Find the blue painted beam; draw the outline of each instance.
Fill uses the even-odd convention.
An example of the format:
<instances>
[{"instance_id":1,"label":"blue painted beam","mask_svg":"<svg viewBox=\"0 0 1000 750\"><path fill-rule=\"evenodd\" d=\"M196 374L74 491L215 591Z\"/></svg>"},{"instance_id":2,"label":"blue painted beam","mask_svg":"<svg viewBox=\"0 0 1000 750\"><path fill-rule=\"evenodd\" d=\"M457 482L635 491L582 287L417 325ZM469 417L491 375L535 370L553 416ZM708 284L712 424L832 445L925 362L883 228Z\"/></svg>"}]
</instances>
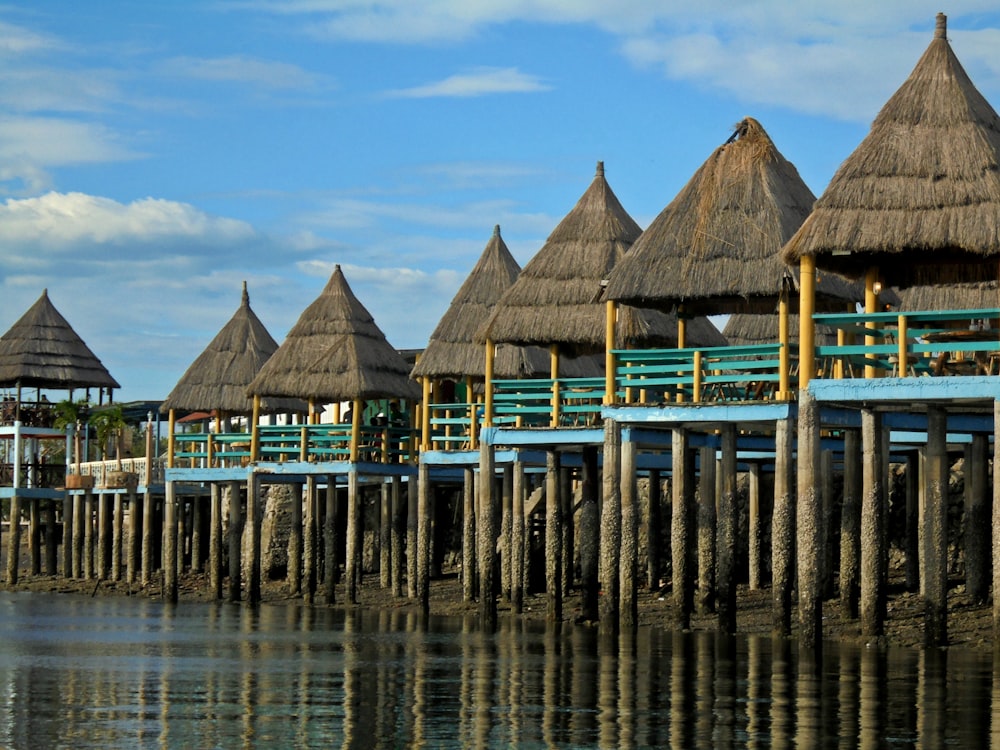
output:
<instances>
[{"instance_id":1,"label":"blue painted beam","mask_svg":"<svg viewBox=\"0 0 1000 750\"><path fill-rule=\"evenodd\" d=\"M934 401L976 401L1000 399L1000 376L963 376L959 377L904 377L864 378L833 380L814 379L808 385L810 392L818 402L859 402L912 403Z\"/></svg>"},{"instance_id":2,"label":"blue painted beam","mask_svg":"<svg viewBox=\"0 0 1000 750\"><path fill-rule=\"evenodd\" d=\"M601 413L604 418L635 425L644 424L740 423L771 422L787 418L797 406L792 402L749 402L743 403L709 404L671 404L655 406L621 405L604 406Z\"/></svg>"}]
</instances>

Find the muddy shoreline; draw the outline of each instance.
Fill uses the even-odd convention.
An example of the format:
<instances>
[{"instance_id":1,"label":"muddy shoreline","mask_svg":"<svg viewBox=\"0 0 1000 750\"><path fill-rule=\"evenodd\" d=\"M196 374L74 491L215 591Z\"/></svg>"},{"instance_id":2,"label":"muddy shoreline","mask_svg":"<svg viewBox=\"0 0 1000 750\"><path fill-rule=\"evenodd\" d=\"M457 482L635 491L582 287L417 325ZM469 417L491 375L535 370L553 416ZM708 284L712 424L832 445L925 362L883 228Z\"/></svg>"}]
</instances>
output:
<instances>
[{"instance_id":1,"label":"muddy shoreline","mask_svg":"<svg viewBox=\"0 0 1000 750\"><path fill-rule=\"evenodd\" d=\"M159 581L146 587L121 581L68 579L60 576L40 575L22 575L16 585L2 584L0 590L15 592L39 592L83 596L140 596L155 600L163 597ZM973 603L960 582L954 582L949 591L948 604L949 646L993 651L991 603ZM879 641L880 645L899 647L921 647L923 643L923 606L918 594L904 591L900 582L892 582L890 588L885 634ZM752 591L742 584L738 591L737 629L742 634L770 634L773 622L770 588ZM479 603L463 601L461 581L456 573L431 580L429 610L432 615L477 615ZM872 640L861 636L858 621L849 618L838 600L829 600L823 603L823 638L827 640L864 644ZM668 595L641 589L638 595L639 625L675 630L675 614ZM374 609L416 609L417 605L409 599L392 597L391 590L380 588L377 575L367 574L358 590L358 607ZM206 575L186 573L179 580L179 604L213 602ZM303 601L302 597L291 594L285 581L266 581L262 587L262 603L286 604ZM526 596L522 617L539 620L546 618L546 595ZM579 622L581 611L579 593L571 592L564 602L563 620ZM716 614L696 612L691 621L691 630L712 631L716 630ZM343 607L343 585L336 588L337 604L315 603L316 607ZM511 613L510 603L500 601L497 608L501 616ZM793 638L797 629L793 610Z\"/></svg>"}]
</instances>

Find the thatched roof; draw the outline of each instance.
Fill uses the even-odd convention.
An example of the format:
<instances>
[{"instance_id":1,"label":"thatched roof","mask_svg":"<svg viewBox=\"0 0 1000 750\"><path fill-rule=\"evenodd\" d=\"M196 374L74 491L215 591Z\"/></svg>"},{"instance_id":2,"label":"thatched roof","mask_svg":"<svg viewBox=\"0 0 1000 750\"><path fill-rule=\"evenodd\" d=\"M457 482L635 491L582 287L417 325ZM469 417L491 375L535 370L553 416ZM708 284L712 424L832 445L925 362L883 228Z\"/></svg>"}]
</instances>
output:
<instances>
[{"instance_id":1,"label":"thatched roof","mask_svg":"<svg viewBox=\"0 0 1000 750\"><path fill-rule=\"evenodd\" d=\"M234 315L189 367L160 407L163 413L172 409L190 411L218 411L230 414L249 414L252 410L252 399L247 396L247 388L264 364L279 346L251 308L245 281L242 289L241 304ZM303 412L307 407L302 401L288 399L265 399L262 404L263 411Z\"/></svg>"},{"instance_id":2,"label":"thatched roof","mask_svg":"<svg viewBox=\"0 0 1000 750\"><path fill-rule=\"evenodd\" d=\"M322 402L399 397L415 399L420 397L419 387L408 377L410 368L406 361L387 341L370 314L354 295L338 264L326 286L316 300L307 307L282 343L253 380L246 392L251 395L290 397Z\"/></svg>"},{"instance_id":3,"label":"thatched roof","mask_svg":"<svg viewBox=\"0 0 1000 750\"><path fill-rule=\"evenodd\" d=\"M737 125L734 134L711 154L675 198L646 229L610 275L606 297L630 304L668 309L681 304L686 311L707 314L774 311L784 278L790 277L778 253L809 213L815 199L793 165L781 155L759 122L748 116ZM828 274L817 297L837 299L837 304L854 297L846 281Z\"/></svg>"},{"instance_id":4,"label":"thatched roof","mask_svg":"<svg viewBox=\"0 0 1000 750\"><path fill-rule=\"evenodd\" d=\"M928 286L915 286L895 291L898 295L898 304L894 305L901 311L955 310L993 308L1000 306L1000 281Z\"/></svg>"},{"instance_id":5,"label":"thatched roof","mask_svg":"<svg viewBox=\"0 0 1000 750\"><path fill-rule=\"evenodd\" d=\"M732 346L741 346L779 342L779 316L775 314L757 314L737 313L731 315L723 329L723 334ZM815 333L815 345L833 345L837 343L837 330L829 326L817 325ZM799 315L789 315L789 340L794 343L798 340L799 328Z\"/></svg>"},{"instance_id":6,"label":"thatched roof","mask_svg":"<svg viewBox=\"0 0 1000 750\"><path fill-rule=\"evenodd\" d=\"M877 266L885 286L933 285L939 283L996 280L1000 248L1000 117L975 87L954 54L947 39L945 15L939 13L934 38L909 77L879 112L867 137L843 163L804 224L782 251L786 262L797 265L803 255L815 256L817 267L835 270L851 277L862 276L867 268Z\"/></svg>"},{"instance_id":7,"label":"thatched roof","mask_svg":"<svg viewBox=\"0 0 1000 750\"><path fill-rule=\"evenodd\" d=\"M488 320L477 332L476 340L482 342L489 338L498 343L546 346L557 344L568 353L583 354L603 350L606 338L606 311L601 296L604 281L642 231L623 208L605 179L603 162L599 162L594 180L577 203L552 232L543 246L526 265L514 283L501 297ZM676 324L672 318L660 312L623 307L619 312L616 336L619 345L667 346L675 336Z\"/></svg>"},{"instance_id":8,"label":"thatched roof","mask_svg":"<svg viewBox=\"0 0 1000 750\"><path fill-rule=\"evenodd\" d=\"M32 306L0 339L0 387L14 387L19 386L52 389L67 389L95 387L112 389L121 387L49 300L46 289Z\"/></svg>"}]
</instances>

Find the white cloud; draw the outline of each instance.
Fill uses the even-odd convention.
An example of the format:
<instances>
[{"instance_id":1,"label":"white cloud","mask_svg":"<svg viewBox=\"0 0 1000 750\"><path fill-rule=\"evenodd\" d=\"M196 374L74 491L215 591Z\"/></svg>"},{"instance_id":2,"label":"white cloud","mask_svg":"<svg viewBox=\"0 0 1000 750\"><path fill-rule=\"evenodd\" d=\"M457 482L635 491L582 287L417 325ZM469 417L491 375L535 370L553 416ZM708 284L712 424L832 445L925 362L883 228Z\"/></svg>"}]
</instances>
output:
<instances>
[{"instance_id":1,"label":"white cloud","mask_svg":"<svg viewBox=\"0 0 1000 750\"><path fill-rule=\"evenodd\" d=\"M296 65L278 61L266 60L243 55L233 55L228 57L209 58L179 57L166 61L161 67L162 72L173 75L208 81L223 82L234 82L276 90L303 90L330 86L329 78L307 71Z\"/></svg>"},{"instance_id":2,"label":"white cloud","mask_svg":"<svg viewBox=\"0 0 1000 750\"><path fill-rule=\"evenodd\" d=\"M387 92L387 96L407 98L462 97L475 97L495 94L518 93L532 93L550 90L550 86L541 82L537 76L523 73L515 68L499 68L481 67L466 73L452 75L440 81L410 88Z\"/></svg>"}]
</instances>

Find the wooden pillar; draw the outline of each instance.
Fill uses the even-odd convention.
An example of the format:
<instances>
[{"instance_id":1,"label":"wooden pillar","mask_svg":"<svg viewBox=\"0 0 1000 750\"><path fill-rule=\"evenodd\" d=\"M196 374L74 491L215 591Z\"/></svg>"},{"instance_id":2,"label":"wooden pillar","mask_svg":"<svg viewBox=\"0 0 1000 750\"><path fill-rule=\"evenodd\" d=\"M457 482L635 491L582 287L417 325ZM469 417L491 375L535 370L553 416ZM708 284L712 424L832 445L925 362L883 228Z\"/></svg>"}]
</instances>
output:
<instances>
[{"instance_id":1,"label":"wooden pillar","mask_svg":"<svg viewBox=\"0 0 1000 750\"><path fill-rule=\"evenodd\" d=\"M140 573L140 581L143 588L151 583L154 568L153 551L153 528L155 513L155 499L147 482L143 495L141 552Z\"/></svg>"},{"instance_id":2,"label":"wooden pillar","mask_svg":"<svg viewBox=\"0 0 1000 750\"><path fill-rule=\"evenodd\" d=\"M289 536L287 544L287 562L286 581L289 588L289 595L294 596L302 595L302 566L303 544L303 506L306 501L307 488L302 484L292 490L298 490L289 493L291 498L290 505Z\"/></svg>"},{"instance_id":3,"label":"wooden pillar","mask_svg":"<svg viewBox=\"0 0 1000 750\"><path fill-rule=\"evenodd\" d=\"M510 569L511 581L511 603L514 614L522 614L525 589L525 518L524 514L526 489L525 482L526 476L523 462L516 460L512 468L512 504Z\"/></svg>"},{"instance_id":4,"label":"wooden pillar","mask_svg":"<svg viewBox=\"0 0 1000 750\"><path fill-rule=\"evenodd\" d=\"M509 463L502 468L502 484L500 522L500 585L502 598L507 602L511 601L512 581L512 545L513 523L512 513L513 509L513 465Z\"/></svg>"},{"instance_id":5,"label":"wooden pillar","mask_svg":"<svg viewBox=\"0 0 1000 750\"><path fill-rule=\"evenodd\" d=\"M324 565L323 584L324 588L323 597L326 604L331 605L336 602L335 591L338 565L336 537L337 501L336 475L328 475L325 497L325 509L323 523Z\"/></svg>"},{"instance_id":6,"label":"wooden pillar","mask_svg":"<svg viewBox=\"0 0 1000 750\"><path fill-rule=\"evenodd\" d=\"M391 539L391 566L392 570L391 581L393 596L399 598L403 596L403 592L406 526L406 505L403 501L402 492L402 478L398 476L393 476L390 485L390 495L392 520ZM414 484L410 482L407 486L409 498L414 496L410 492Z\"/></svg>"},{"instance_id":7,"label":"wooden pillar","mask_svg":"<svg viewBox=\"0 0 1000 750\"><path fill-rule=\"evenodd\" d=\"M190 544L190 567L192 572L197 573L202 573L202 561L204 557L202 535L202 511L203 499L201 495L192 497L190 503L191 511L190 530L189 534Z\"/></svg>"},{"instance_id":8,"label":"wooden pillar","mask_svg":"<svg viewBox=\"0 0 1000 750\"><path fill-rule=\"evenodd\" d=\"M422 460L418 467L418 478L415 498L411 488L408 499L406 528L407 590L408 599L423 602L419 582L420 575L418 571L421 564L419 557L419 551L421 547L419 536L421 532L430 534L430 528L422 528L421 513L427 510L428 502L423 493L430 491L429 482L421 481L429 475L429 470L425 470ZM428 575L430 569L425 569L424 575ZM430 545L428 540L427 548L429 551ZM429 566L429 559L425 564Z\"/></svg>"},{"instance_id":9,"label":"wooden pillar","mask_svg":"<svg viewBox=\"0 0 1000 750\"><path fill-rule=\"evenodd\" d=\"M737 496L737 452L736 429L734 423L728 422L721 427L721 491L718 502L718 531L717 535L718 553L717 562L719 599L718 600L718 617L720 632L736 633L737 587L736 556L738 515Z\"/></svg>"},{"instance_id":10,"label":"wooden pillar","mask_svg":"<svg viewBox=\"0 0 1000 750\"><path fill-rule=\"evenodd\" d=\"M819 483L820 441L820 419L818 405L808 390L799 392L798 453L797 481L798 501L796 524L798 587L799 605L800 643L809 650L820 645L822 633L822 596L820 576L817 561L821 555L822 539L822 501Z\"/></svg>"},{"instance_id":11,"label":"wooden pillar","mask_svg":"<svg viewBox=\"0 0 1000 750\"><path fill-rule=\"evenodd\" d=\"M475 602L477 589L476 560L477 555L476 532L476 482L475 473L472 467L466 467L463 471L463 499L462 572L463 597L466 602Z\"/></svg>"},{"instance_id":12,"label":"wooden pillar","mask_svg":"<svg viewBox=\"0 0 1000 750\"><path fill-rule=\"evenodd\" d=\"M834 528L834 458L832 450L821 450L820 464L821 498L822 503L821 526L821 555L818 561L820 568L820 588L823 599L830 599L835 595L834 578L832 566L832 562L836 557L835 546L839 529Z\"/></svg>"},{"instance_id":13,"label":"wooden pillar","mask_svg":"<svg viewBox=\"0 0 1000 750\"><path fill-rule=\"evenodd\" d=\"M494 414L494 395L493 390L494 368L494 362L496 350L494 342L488 338L485 344L485 368L484 403L483 426L487 427L492 426ZM474 429L471 438L475 441L478 437L478 430ZM474 402L470 391L468 398L470 404Z\"/></svg>"},{"instance_id":14,"label":"wooden pillar","mask_svg":"<svg viewBox=\"0 0 1000 750\"><path fill-rule=\"evenodd\" d=\"M245 546L247 557L246 567L248 579L247 584L247 600L252 606L261 602L262 571L261 566L261 549L262 539L261 528L263 513L261 498L261 487L259 479L253 470L249 471L247 482L246 520L246 535Z\"/></svg>"},{"instance_id":15,"label":"wooden pillar","mask_svg":"<svg viewBox=\"0 0 1000 750\"><path fill-rule=\"evenodd\" d=\"M94 491L88 491L84 496L83 506L84 524L82 560L84 578L91 581L95 576L95 553L94 514L95 495ZM12 523L20 514L20 503L18 502L17 514L14 513L14 508L12 503L11 517ZM18 540L21 535L18 527Z\"/></svg>"},{"instance_id":16,"label":"wooden pillar","mask_svg":"<svg viewBox=\"0 0 1000 750\"><path fill-rule=\"evenodd\" d=\"M772 520L772 591L773 634L783 638L791 633L792 592L795 578L795 509L797 500L795 492L794 436L795 426L791 418L777 420L775 427L775 469Z\"/></svg>"},{"instance_id":17,"label":"wooden pillar","mask_svg":"<svg viewBox=\"0 0 1000 750\"><path fill-rule=\"evenodd\" d=\"M229 559L229 588L228 601L233 602L241 601L242 597L243 546L242 539L245 525L240 486L238 482L233 481L228 484L229 496L229 535L228 539Z\"/></svg>"},{"instance_id":18,"label":"wooden pillar","mask_svg":"<svg viewBox=\"0 0 1000 750\"><path fill-rule=\"evenodd\" d=\"M115 492L113 498L111 552L111 580L116 582L122 579L122 569L124 497L124 492Z\"/></svg>"},{"instance_id":19,"label":"wooden pillar","mask_svg":"<svg viewBox=\"0 0 1000 750\"><path fill-rule=\"evenodd\" d=\"M302 565L302 592L306 603L313 603L317 589L319 558L319 512L317 482L316 474L308 474L304 483L303 500L303 542Z\"/></svg>"},{"instance_id":20,"label":"wooden pillar","mask_svg":"<svg viewBox=\"0 0 1000 750\"><path fill-rule=\"evenodd\" d=\"M217 482L211 482L210 487L209 553L208 568L210 591L211 589L214 599L222 599L222 522L221 487Z\"/></svg>"},{"instance_id":21,"label":"wooden pillar","mask_svg":"<svg viewBox=\"0 0 1000 750\"><path fill-rule=\"evenodd\" d=\"M480 446L480 480L479 484L480 496L480 516L478 520L479 538L480 617L481 625L486 632L493 632L497 623L497 611L495 569L495 552L497 536L496 515L495 449L491 442L483 440Z\"/></svg>"},{"instance_id":22,"label":"wooden pillar","mask_svg":"<svg viewBox=\"0 0 1000 750\"><path fill-rule=\"evenodd\" d=\"M353 467L348 472L348 489L346 539L345 588L345 599L348 604L355 605L358 601L358 589L361 571L361 541L363 532L362 513L362 503L360 495L359 479L357 469Z\"/></svg>"},{"instance_id":23,"label":"wooden pillar","mask_svg":"<svg viewBox=\"0 0 1000 750\"><path fill-rule=\"evenodd\" d=\"M930 404L927 408L927 446L925 487L927 492L927 501L923 518L926 568L922 571L924 581L925 647L946 646L948 641L947 614L948 537L947 533L949 476L947 453L947 417L944 407Z\"/></svg>"},{"instance_id":24,"label":"wooden pillar","mask_svg":"<svg viewBox=\"0 0 1000 750\"><path fill-rule=\"evenodd\" d=\"M1000 398L994 401L994 435L993 468L992 519L991 528L993 585L991 589L995 592L1000 592L1000 469L1000 411ZM1000 596L993 595L993 642L1000 642Z\"/></svg>"},{"instance_id":25,"label":"wooden pillar","mask_svg":"<svg viewBox=\"0 0 1000 750\"><path fill-rule=\"evenodd\" d=\"M971 443L967 448L964 462L965 502L964 546L965 550L966 589L974 603L981 604L988 601L990 582L990 498L987 492L988 470L987 452L988 442L985 434L974 434Z\"/></svg>"},{"instance_id":26,"label":"wooden pillar","mask_svg":"<svg viewBox=\"0 0 1000 750\"><path fill-rule=\"evenodd\" d=\"M616 348L616 336L617 306L615 300L607 300L606 305L606 341L605 364L605 387L604 404L615 404L617 400L616 393L616 382L615 375L617 364L614 352Z\"/></svg>"},{"instance_id":27,"label":"wooden pillar","mask_svg":"<svg viewBox=\"0 0 1000 750\"><path fill-rule=\"evenodd\" d=\"M690 449L687 430L681 427L674 427L672 431L672 507L671 530L672 579L673 602L677 617L677 625L681 630L690 627L690 618L694 610L694 595L696 571L695 560L696 534L695 479L694 452Z\"/></svg>"},{"instance_id":28,"label":"wooden pillar","mask_svg":"<svg viewBox=\"0 0 1000 750\"><path fill-rule=\"evenodd\" d=\"M39 508L39 499L31 497L28 501L29 529L29 551L30 569L31 575L39 575L41 572L41 524Z\"/></svg>"},{"instance_id":29,"label":"wooden pillar","mask_svg":"<svg viewBox=\"0 0 1000 750\"><path fill-rule=\"evenodd\" d=\"M42 519L44 530L45 562L45 571L47 575L54 576L58 573L57 534L55 504L60 501L46 499L42 514Z\"/></svg>"},{"instance_id":30,"label":"wooden pillar","mask_svg":"<svg viewBox=\"0 0 1000 750\"><path fill-rule=\"evenodd\" d=\"M921 535L920 524L922 493L920 478L922 461L921 451L909 451L906 457L905 470L905 490L906 494L905 505L905 584L907 592L916 592L921 589L920 578L920 541Z\"/></svg>"},{"instance_id":31,"label":"wooden pillar","mask_svg":"<svg viewBox=\"0 0 1000 750\"><path fill-rule=\"evenodd\" d=\"M21 498L15 494L10 500L10 532L8 538L7 579L8 585L16 585L18 581L21 540L20 518L21 514ZM19 471L19 467L15 467L15 472Z\"/></svg>"},{"instance_id":32,"label":"wooden pillar","mask_svg":"<svg viewBox=\"0 0 1000 750\"><path fill-rule=\"evenodd\" d=\"M700 469L698 477L697 504L697 529L696 536L698 597L698 610L703 613L717 612L717 502L716 449L712 446L705 446L700 449L699 461Z\"/></svg>"},{"instance_id":33,"label":"wooden pillar","mask_svg":"<svg viewBox=\"0 0 1000 750\"><path fill-rule=\"evenodd\" d=\"M648 507L646 515L647 563L647 588L651 591L655 591L660 588L661 566L661 557L660 552L664 545L662 534L662 481L659 469L650 469L648 484Z\"/></svg>"},{"instance_id":34,"label":"wooden pillar","mask_svg":"<svg viewBox=\"0 0 1000 750\"><path fill-rule=\"evenodd\" d=\"M417 600L422 612L426 614L429 610L431 555L431 536L433 528L433 514L432 490L430 478L430 467L422 461L418 469L417 496L416 504L411 501L410 506L412 510L408 517L408 552L412 551L413 562L410 567L413 572L412 592L411 597Z\"/></svg>"},{"instance_id":35,"label":"wooden pillar","mask_svg":"<svg viewBox=\"0 0 1000 750\"><path fill-rule=\"evenodd\" d=\"M868 637L877 637L883 635L887 600L886 498L881 415L869 407L861 411L862 423L862 485L864 489L861 512L861 553L860 610L861 635Z\"/></svg>"},{"instance_id":36,"label":"wooden pillar","mask_svg":"<svg viewBox=\"0 0 1000 750\"><path fill-rule=\"evenodd\" d=\"M102 580L107 580L110 566L111 550L111 537L110 532L112 527L111 520L110 493L102 491L98 493L97 523L98 527L96 565L96 576Z\"/></svg>"},{"instance_id":37,"label":"wooden pillar","mask_svg":"<svg viewBox=\"0 0 1000 750\"><path fill-rule=\"evenodd\" d=\"M603 592L599 602L601 625L616 633L619 626L620 589L619 570L621 535L621 426L612 419L604 420L603 495L600 530L601 581Z\"/></svg>"},{"instance_id":38,"label":"wooden pillar","mask_svg":"<svg viewBox=\"0 0 1000 750\"><path fill-rule=\"evenodd\" d=\"M125 533L127 537L125 548L125 577L130 588L138 579L140 564L141 541L140 536L142 509L137 492L131 488L127 493L128 519Z\"/></svg>"},{"instance_id":39,"label":"wooden pillar","mask_svg":"<svg viewBox=\"0 0 1000 750\"><path fill-rule=\"evenodd\" d=\"M164 600L170 603L176 603L178 599L178 576L176 546L177 542L177 502L175 481L167 480L165 487L164 516L163 570L164 574Z\"/></svg>"},{"instance_id":40,"label":"wooden pillar","mask_svg":"<svg viewBox=\"0 0 1000 750\"><path fill-rule=\"evenodd\" d=\"M73 577L73 542L75 534L74 529L74 497L68 490L62 501L62 523L63 527L62 540L62 566L63 576L67 578Z\"/></svg>"},{"instance_id":41,"label":"wooden pillar","mask_svg":"<svg viewBox=\"0 0 1000 750\"><path fill-rule=\"evenodd\" d=\"M761 484L761 468L759 463L754 462L749 464L748 485L748 589L753 590L759 590L762 585L763 576L762 553L761 547L762 535L760 490Z\"/></svg>"},{"instance_id":42,"label":"wooden pillar","mask_svg":"<svg viewBox=\"0 0 1000 750\"><path fill-rule=\"evenodd\" d=\"M789 314L789 306L790 280L783 277L781 283L781 289L779 297L779 342L780 346L779 357L779 382L777 400L787 401L792 397L790 383L791 373Z\"/></svg>"},{"instance_id":43,"label":"wooden pillar","mask_svg":"<svg viewBox=\"0 0 1000 750\"><path fill-rule=\"evenodd\" d=\"M184 497L178 497L175 510L176 528L174 533L176 557L177 573L178 577L183 574L185 566L185 553L187 534L187 528L186 501Z\"/></svg>"},{"instance_id":44,"label":"wooden pillar","mask_svg":"<svg viewBox=\"0 0 1000 750\"><path fill-rule=\"evenodd\" d=\"M85 512L85 492L73 495L73 513L72 560L72 577L77 578L84 577L83 555L85 530L84 526Z\"/></svg>"},{"instance_id":45,"label":"wooden pillar","mask_svg":"<svg viewBox=\"0 0 1000 750\"><path fill-rule=\"evenodd\" d=\"M862 493L861 470L861 453L860 432L852 429L844 432L843 483L842 494L839 581L839 594L841 602L849 617L857 618L859 613L861 540L860 542Z\"/></svg>"},{"instance_id":46,"label":"wooden pillar","mask_svg":"<svg viewBox=\"0 0 1000 750\"><path fill-rule=\"evenodd\" d=\"M864 307L866 313L873 313L877 312L878 302L878 293L875 286L878 282L878 271L877 267L870 267L866 269L865 278L865 303ZM872 365L865 365L864 372L866 378L872 378L876 377L876 368ZM873 346L878 342L875 336L865 336L865 342L866 346ZM900 369L905 373L907 367L905 357L899 364ZM874 327L874 323L867 323L865 328L870 328Z\"/></svg>"},{"instance_id":47,"label":"wooden pillar","mask_svg":"<svg viewBox=\"0 0 1000 750\"><path fill-rule=\"evenodd\" d=\"M379 583L381 588L386 589L391 588L392 582L392 514L391 485L383 479L380 486L379 525Z\"/></svg>"},{"instance_id":48,"label":"wooden pillar","mask_svg":"<svg viewBox=\"0 0 1000 750\"><path fill-rule=\"evenodd\" d=\"M563 601L562 572L562 504L559 496L560 492L559 472L560 468L560 457L557 451L549 450L546 455L545 506L546 515L545 538L545 570L547 605L547 620L554 622L561 621Z\"/></svg>"},{"instance_id":49,"label":"wooden pillar","mask_svg":"<svg viewBox=\"0 0 1000 750\"><path fill-rule=\"evenodd\" d=\"M621 453L621 546L619 564L620 621L623 628L634 629L638 624L638 583L637 579L638 561L638 510L636 464L636 443L630 440L622 442Z\"/></svg>"},{"instance_id":50,"label":"wooden pillar","mask_svg":"<svg viewBox=\"0 0 1000 750\"><path fill-rule=\"evenodd\" d=\"M814 323L812 317L815 311L815 296L816 274L815 260L813 256L804 255L800 259L800 296L799 313L800 321L799 344L799 389L804 391L815 373L815 346Z\"/></svg>"}]
</instances>

